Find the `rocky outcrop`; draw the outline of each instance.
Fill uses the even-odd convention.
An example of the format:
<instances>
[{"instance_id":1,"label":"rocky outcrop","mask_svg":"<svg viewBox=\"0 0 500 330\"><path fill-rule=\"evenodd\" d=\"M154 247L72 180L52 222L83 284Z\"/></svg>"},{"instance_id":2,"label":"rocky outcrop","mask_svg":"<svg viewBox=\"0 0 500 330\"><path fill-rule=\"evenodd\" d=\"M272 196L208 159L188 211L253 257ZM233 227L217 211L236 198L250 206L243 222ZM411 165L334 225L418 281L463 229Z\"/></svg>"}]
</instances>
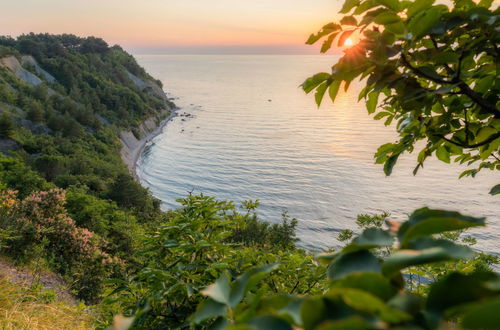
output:
<instances>
[{"instance_id":1,"label":"rocky outcrop","mask_svg":"<svg viewBox=\"0 0 500 330\"><path fill-rule=\"evenodd\" d=\"M12 56L8 56L6 57L0 58L0 64L6 67L14 73L16 77L25 82L32 85L37 86L42 83L41 79L32 73L23 68L21 64L16 57Z\"/></svg>"},{"instance_id":2,"label":"rocky outcrop","mask_svg":"<svg viewBox=\"0 0 500 330\"><path fill-rule=\"evenodd\" d=\"M164 101L168 101L164 91L162 89L156 82L148 80L144 80L136 76L127 70L126 72L128 76L132 81L140 90L162 98Z\"/></svg>"},{"instance_id":3,"label":"rocky outcrop","mask_svg":"<svg viewBox=\"0 0 500 330\"><path fill-rule=\"evenodd\" d=\"M20 147L19 143L16 141L12 139L8 138L1 138L0 136L0 153L5 154L3 155L8 155L12 152L18 150Z\"/></svg>"},{"instance_id":4,"label":"rocky outcrop","mask_svg":"<svg viewBox=\"0 0 500 330\"><path fill-rule=\"evenodd\" d=\"M0 102L0 113L5 111L14 115L12 120L18 125L24 127L28 129L35 134L40 134L44 135L49 134L53 131L46 125L42 124L36 124L29 120L24 118L26 112L20 108L15 106Z\"/></svg>"},{"instance_id":5,"label":"rocky outcrop","mask_svg":"<svg viewBox=\"0 0 500 330\"><path fill-rule=\"evenodd\" d=\"M57 82L55 78L49 73L42 68L40 66L32 56L28 55L23 55L21 58L21 63L23 66L27 64L33 66L38 75L44 77L47 82L53 83Z\"/></svg>"},{"instance_id":6,"label":"rocky outcrop","mask_svg":"<svg viewBox=\"0 0 500 330\"><path fill-rule=\"evenodd\" d=\"M174 108L167 105L167 107L161 115L167 118L162 120L157 116L150 117L132 131L120 131L120 140L122 144L121 157L124 162L127 166L131 174L136 177L135 167L143 149L150 140L161 132L164 125L169 121L171 117L175 115Z\"/></svg>"},{"instance_id":7,"label":"rocky outcrop","mask_svg":"<svg viewBox=\"0 0 500 330\"><path fill-rule=\"evenodd\" d=\"M4 111L11 112L9 113L15 114L19 116L23 116L25 115L25 111L20 108L16 106L1 102L0 103L0 113Z\"/></svg>"}]
</instances>

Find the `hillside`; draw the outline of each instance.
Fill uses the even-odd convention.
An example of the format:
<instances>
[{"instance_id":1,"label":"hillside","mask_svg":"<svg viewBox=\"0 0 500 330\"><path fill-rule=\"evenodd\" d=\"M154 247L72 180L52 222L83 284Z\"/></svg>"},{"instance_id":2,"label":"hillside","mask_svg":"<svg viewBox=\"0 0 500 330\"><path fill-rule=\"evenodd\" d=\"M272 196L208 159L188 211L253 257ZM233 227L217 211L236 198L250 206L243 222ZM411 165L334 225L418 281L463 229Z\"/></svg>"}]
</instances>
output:
<instances>
[{"instance_id":1,"label":"hillside","mask_svg":"<svg viewBox=\"0 0 500 330\"><path fill-rule=\"evenodd\" d=\"M92 37L84 38L68 35L29 34L16 38L0 37L0 187L3 191L3 201L15 200L16 213L39 222L41 218L51 219L59 217L70 226L75 240L90 244L100 257L88 256L87 261L93 263L108 260L114 269L93 265L96 275L106 272L120 272L120 269L133 267L134 261L133 253L137 247L137 237L164 217L159 208L159 202L134 180L120 156L126 158L131 144L136 144L141 137L157 127L171 112L174 106L165 96L161 83L145 72L130 55L118 46L109 46L101 39ZM46 224L41 224L35 229L26 229L23 223L21 231L26 230L25 245L16 247L8 238L1 241L6 247L3 252L25 264L35 257L33 250L40 249L51 269L72 280L71 286L80 298L90 301L95 300L101 290L102 276L88 276L89 264L81 270L83 261L64 251L56 240L31 232ZM38 205L30 208L60 207L60 213L33 214L32 210L22 209L29 201ZM39 195L37 191L44 191L54 198L50 201ZM4 205L1 222L8 221L9 215ZM62 232L69 233L66 227Z\"/></svg>"}]
</instances>

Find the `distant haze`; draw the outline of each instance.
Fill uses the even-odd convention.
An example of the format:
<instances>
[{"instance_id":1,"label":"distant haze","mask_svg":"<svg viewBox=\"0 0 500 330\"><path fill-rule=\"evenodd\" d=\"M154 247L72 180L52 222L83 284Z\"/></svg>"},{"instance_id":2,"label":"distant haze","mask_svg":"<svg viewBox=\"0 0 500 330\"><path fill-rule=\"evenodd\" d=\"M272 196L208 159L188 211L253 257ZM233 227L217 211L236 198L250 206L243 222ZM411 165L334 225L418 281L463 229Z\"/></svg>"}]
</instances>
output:
<instances>
[{"instance_id":1,"label":"distant haze","mask_svg":"<svg viewBox=\"0 0 500 330\"><path fill-rule=\"evenodd\" d=\"M78 1L57 0L0 0L0 34L14 37L24 33L70 33L82 36L93 35L104 39L111 44L120 44L126 49L137 54L183 53L206 54L292 54L317 53L317 48L303 45L309 34L318 30L326 23L335 20L343 0L254 0L250 1L232 0L95 0Z\"/></svg>"}]
</instances>

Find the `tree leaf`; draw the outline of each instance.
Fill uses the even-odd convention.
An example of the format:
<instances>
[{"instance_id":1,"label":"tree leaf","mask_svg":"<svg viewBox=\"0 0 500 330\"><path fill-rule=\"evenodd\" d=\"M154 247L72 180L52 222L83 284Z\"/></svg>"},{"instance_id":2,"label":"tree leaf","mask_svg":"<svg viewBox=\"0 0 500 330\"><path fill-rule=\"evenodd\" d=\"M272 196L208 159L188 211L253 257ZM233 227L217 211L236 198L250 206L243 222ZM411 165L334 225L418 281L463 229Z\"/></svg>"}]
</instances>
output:
<instances>
[{"instance_id":1,"label":"tree leaf","mask_svg":"<svg viewBox=\"0 0 500 330\"><path fill-rule=\"evenodd\" d=\"M368 94L368 99L366 102L366 106L369 114L371 114L375 112L378 103L378 99L380 92L374 91L373 91Z\"/></svg>"},{"instance_id":2,"label":"tree leaf","mask_svg":"<svg viewBox=\"0 0 500 330\"><path fill-rule=\"evenodd\" d=\"M323 53L327 52L330 49L332 44L334 40L338 34L338 32L334 32L336 33L332 33L323 43L320 52Z\"/></svg>"},{"instance_id":3,"label":"tree leaf","mask_svg":"<svg viewBox=\"0 0 500 330\"><path fill-rule=\"evenodd\" d=\"M347 276L340 280L334 281L331 285L331 287L337 287L354 288L362 290L368 292L377 297L383 300L387 300L388 299L395 294L397 289L392 286L389 279L380 274L376 273L357 273L355 274L351 274Z\"/></svg>"},{"instance_id":4,"label":"tree leaf","mask_svg":"<svg viewBox=\"0 0 500 330\"><path fill-rule=\"evenodd\" d=\"M432 61L437 64L441 64L445 63L449 64L450 63L455 62L458 60L459 56L460 55L455 52L448 51L446 52L440 53L436 55L432 56Z\"/></svg>"},{"instance_id":5,"label":"tree leaf","mask_svg":"<svg viewBox=\"0 0 500 330\"><path fill-rule=\"evenodd\" d=\"M249 321L248 324L249 324L255 327L260 330L292 330L292 326L289 323L282 319L278 317L274 316L259 316Z\"/></svg>"},{"instance_id":6,"label":"tree leaf","mask_svg":"<svg viewBox=\"0 0 500 330\"><path fill-rule=\"evenodd\" d=\"M323 37L336 31L341 29L341 25L334 23L328 23L316 34L311 34L306 43L310 45L313 44Z\"/></svg>"},{"instance_id":7,"label":"tree leaf","mask_svg":"<svg viewBox=\"0 0 500 330\"><path fill-rule=\"evenodd\" d=\"M278 267L278 264L270 264L262 266L253 268L247 271L238 277L234 282L231 288L230 294L228 300L228 304L231 308L235 308L241 301L248 290L265 275Z\"/></svg>"},{"instance_id":8,"label":"tree leaf","mask_svg":"<svg viewBox=\"0 0 500 330\"><path fill-rule=\"evenodd\" d=\"M401 11L402 8L401 8L399 0L376 0L378 3L388 8L397 12Z\"/></svg>"},{"instance_id":9,"label":"tree leaf","mask_svg":"<svg viewBox=\"0 0 500 330\"><path fill-rule=\"evenodd\" d=\"M394 23L401 22L401 18L399 16L392 12L388 11L384 11L377 15L373 20L375 23L385 25Z\"/></svg>"},{"instance_id":10,"label":"tree leaf","mask_svg":"<svg viewBox=\"0 0 500 330\"><path fill-rule=\"evenodd\" d=\"M230 284L230 280L227 274L223 274L215 283L209 286L200 293L211 298L215 301L223 304L230 305L230 295L231 289Z\"/></svg>"},{"instance_id":11,"label":"tree leaf","mask_svg":"<svg viewBox=\"0 0 500 330\"><path fill-rule=\"evenodd\" d=\"M435 27L437 22L439 21L441 17L444 9L440 6L433 6L417 15L412 18L408 26L409 30L412 34L413 38L419 38L429 32L433 28Z\"/></svg>"},{"instance_id":12,"label":"tree leaf","mask_svg":"<svg viewBox=\"0 0 500 330\"><path fill-rule=\"evenodd\" d=\"M443 316L443 313L453 307L459 306L474 302L480 299L486 299L489 297L498 296L498 291L487 288L486 282L499 278L494 273L488 272L477 272L472 274L466 275L458 273L452 273L440 279L431 285L426 304L426 309L429 316L433 318L434 324L438 324Z\"/></svg>"},{"instance_id":13,"label":"tree leaf","mask_svg":"<svg viewBox=\"0 0 500 330\"><path fill-rule=\"evenodd\" d=\"M353 16L345 16L340 20L340 24L345 25L357 26L357 21L355 17Z\"/></svg>"},{"instance_id":14,"label":"tree leaf","mask_svg":"<svg viewBox=\"0 0 500 330\"><path fill-rule=\"evenodd\" d=\"M492 195L495 195L500 194L500 184L495 185L497 186L492 187L492 188L489 193Z\"/></svg>"},{"instance_id":15,"label":"tree leaf","mask_svg":"<svg viewBox=\"0 0 500 330\"><path fill-rule=\"evenodd\" d=\"M334 102L338 93L339 88L341 83L341 81L336 79L336 80L332 81L334 82L329 86L329 93L330 99Z\"/></svg>"},{"instance_id":16,"label":"tree leaf","mask_svg":"<svg viewBox=\"0 0 500 330\"><path fill-rule=\"evenodd\" d=\"M328 82L326 81L325 81L317 87L315 95L315 100L318 107L320 107L322 101L325 93L329 86Z\"/></svg>"},{"instance_id":17,"label":"tree leaf","mask_svg":"<svg viewBox=\"0 0 500 330\"><path fill-rule=\"evenodd\" d=\"M195 323L199 323L207 319L225 315L227 311L227 305L217 302L210 298L208 298L200 304L195 312L192 317L192 321Z\"/></svg>"},{"instance_id":18,"label":"tree leaf","mask_svg":"<svg viewBox=\"0 0 500 330\"><path fill-rule=\"evenodd\" d=\"M461 320L461 326L467 329L494 329L500 325L500 297L495 299L489 300L468 306L466 311Z\"/></svg>"},{"instance_id":19,"label":"tree leaf","mask_svg":"<svg viewBox=\"0 0 500 330\"><path fill-rule=\"evenodd\" d=\"M346 0L344 3L344 4L339 13L345 14L347 13L355 7L362 1L359 0Z\"/></svg>"},{"instance_id":20,"label":"tree leaf","mask_svg":"<svg viewBox=\"0 0 500 330\"><path fill-rule=\"evenodd\" d=\"M410 249L405 249L397 251L384 260L382 266L382 270L385 275L389 276L396 273L402 269L413 266L450 260L467 259L471 258L474 254L472 250L465 246L458 245L446 240L435 240L427 237L416 240L417 241L410 245Z\"/></svg>"},{"instance_id":21,"label":"tree leaf","mask_svg":"<svg viewBox=\"0 0 500 330\"><path fill-rule=\"evenodd\" d=\"M317 86L326 80L331 77L331 74L325 72L321 72L314 75L314 76L310 77L304 81L304 82L301 86L306 93L308 93L315 89Z\"/></svg>"},{"instance_id":22,"label":"tree leaf","mask_svg":"<svg viewBox=\"0 0 500 330\"><path fill-rule=\"evenodd\" d=\"M422 11L423 11L431 7L435 1L436 0L417 0L412 3L408 9L407 13L407 17L410 18Z\"/></svg>"},{"instance_id":23,"label":"tree leaf","mask_svg":"<svg viewBox=\"0 0 500 330\"><path fill-rule=\"evenodd\" d=\"M386 176L390 176L392 173L393 168L395 165L400 155L401 154L396 154L391 156L385 161L384 166L384 172Z\"/></svg>"},{"instance_id":24,"label":"tree leaf","mask_svg":"<svg viewBox=\"0 0 500 330\"><path fill-rule=\"evenodd\" d=\"M420 237L450 231L460 230L472 227L480 226L484 226L485 222L485 218L477 218L463 215L457 212L431 209L425 207L414 211L408 220L399 228L398 236L402 246L411 240Z\"/></svg>"},{"instance_id":25,"label":"tree leaf","mask_svg":"<svg viewBox=\"0 0 500 330\"><path fill-rule=\"evenodd\" d=\"M386 30L387 30L395 34L396 35L401 35L405 33L405 26L401 21L394 23L385 25Z\"/></svg>"},{"instance_id":26,"label":"tree leaf","mask_svg":"<svg viewBox=\"0 0 500 330\"><path fill-rule=\"evenodd\" d=\"M436 151L436 155L438 159L449 164L450 162L450 155L449 151L445 148L446 147L442 145L438 147Z\"/></svg>"},{"instance_id":27,"label":"tree leaf","mask_svg":"<svg viewBox=\"0 0 500 330\"><path fill-rule=\"evenodd\" d=\"M493 135L498 134L498 130L492 127L491 127L485 126L487 127L482 127L477 134L475 139L474 142L475 143L480 143L488 139L489 137Z\"/></svg>"},{"instance_id":28,"label":"tree leaf","mask_svg":"<svg viewBox=\"0 0 500 330\"><path fill-rule=\"evenodd\" d=\"M337 330L368 330L373 329L373 325L368 322L359 316L353 316L347 317L337 320L333 321L334 320L328 320L321 323L321 329L330 330L336 329Z\"/></svg>"},{"instance_id":29,"label":"tree leaf","mask_svg":"<svg viewBox=\"0 0 500 330\"><path fill-rule=\"evenodd\" d=\"M395 296L388 302L388 306L392 307L411 315L416 315L421 312L422 298L415 294L408 292L401 292Z\"/></svg>"},{"instance_id":30,"label":"tree leaf","mask_svg":"<svg viewBox=\"0 0 500 330\"><path fill-rule=\"evenodd\" d=\"M386 231L382 229L378 228L366 228L362 234L358 236L348 245L341 252L352 252L361 250L365 250L380 247L391 246L394 240L392 236Z\"/></svg>"},{"instance_id":31,"label":"tree leaf","mask_svg":"<svg viewBox=\"0 0 500 330\"><path fill-rule=\"evenodd\" d=\"M340 279L350 274L357 273L365 272L369 272L380 273L381 270L379 261L373 254L366 250L359 251L347 253L340 253L338 257L329 265L328 270L328 274L329 278L334 279Z\"/></svg>"},{"instance_id":32,"label":"tree leaf","mask_svg":"<svg viewBox=\"0 0 500 330\"><path fill-rule=\"evenodd\" d=\"M377 314L382 320L392 323L398 323L411 318L408 314L392 308L388 306L385 302L369 293L362 290L351 288L346 288L334 287L325 295L330 296L340 296L347 305L358 311Z\"/></svg>"},{"instance_id":33,"label":"tree leaf","mask_svg":"<svg viewBox=\"0 0 500 330\"><path fill-rule=\"evenodd\" d=\"M359 15L372 8L378 6L378 4L376 0L366 0L357 6L357 7L354 11L354 15Z\"/></svg>"}]
</instances>

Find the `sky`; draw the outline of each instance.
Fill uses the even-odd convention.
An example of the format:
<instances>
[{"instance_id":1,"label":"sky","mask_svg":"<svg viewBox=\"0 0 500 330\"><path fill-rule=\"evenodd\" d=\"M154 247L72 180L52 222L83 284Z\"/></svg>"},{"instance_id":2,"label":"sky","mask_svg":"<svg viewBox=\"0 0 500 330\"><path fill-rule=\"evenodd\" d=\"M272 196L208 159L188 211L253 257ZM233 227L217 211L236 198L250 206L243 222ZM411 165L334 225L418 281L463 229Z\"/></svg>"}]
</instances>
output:
<instances>
[{"instance_id":1,"label":"sky","mask_svg":"<svg viewBox=\"0 0 500 330\"><path fill-rule=\"evenodd\" d=\"M82 36L92 35L103 38L110 44L118 44L135 54L187 53L317 53L317 49L303 44L311 32L316 32L325 24L336 19L343 0L0 0L0 35L9 35L13 37L29 32L44 33L70 33Z\"/></svg>"}]
</instances>

